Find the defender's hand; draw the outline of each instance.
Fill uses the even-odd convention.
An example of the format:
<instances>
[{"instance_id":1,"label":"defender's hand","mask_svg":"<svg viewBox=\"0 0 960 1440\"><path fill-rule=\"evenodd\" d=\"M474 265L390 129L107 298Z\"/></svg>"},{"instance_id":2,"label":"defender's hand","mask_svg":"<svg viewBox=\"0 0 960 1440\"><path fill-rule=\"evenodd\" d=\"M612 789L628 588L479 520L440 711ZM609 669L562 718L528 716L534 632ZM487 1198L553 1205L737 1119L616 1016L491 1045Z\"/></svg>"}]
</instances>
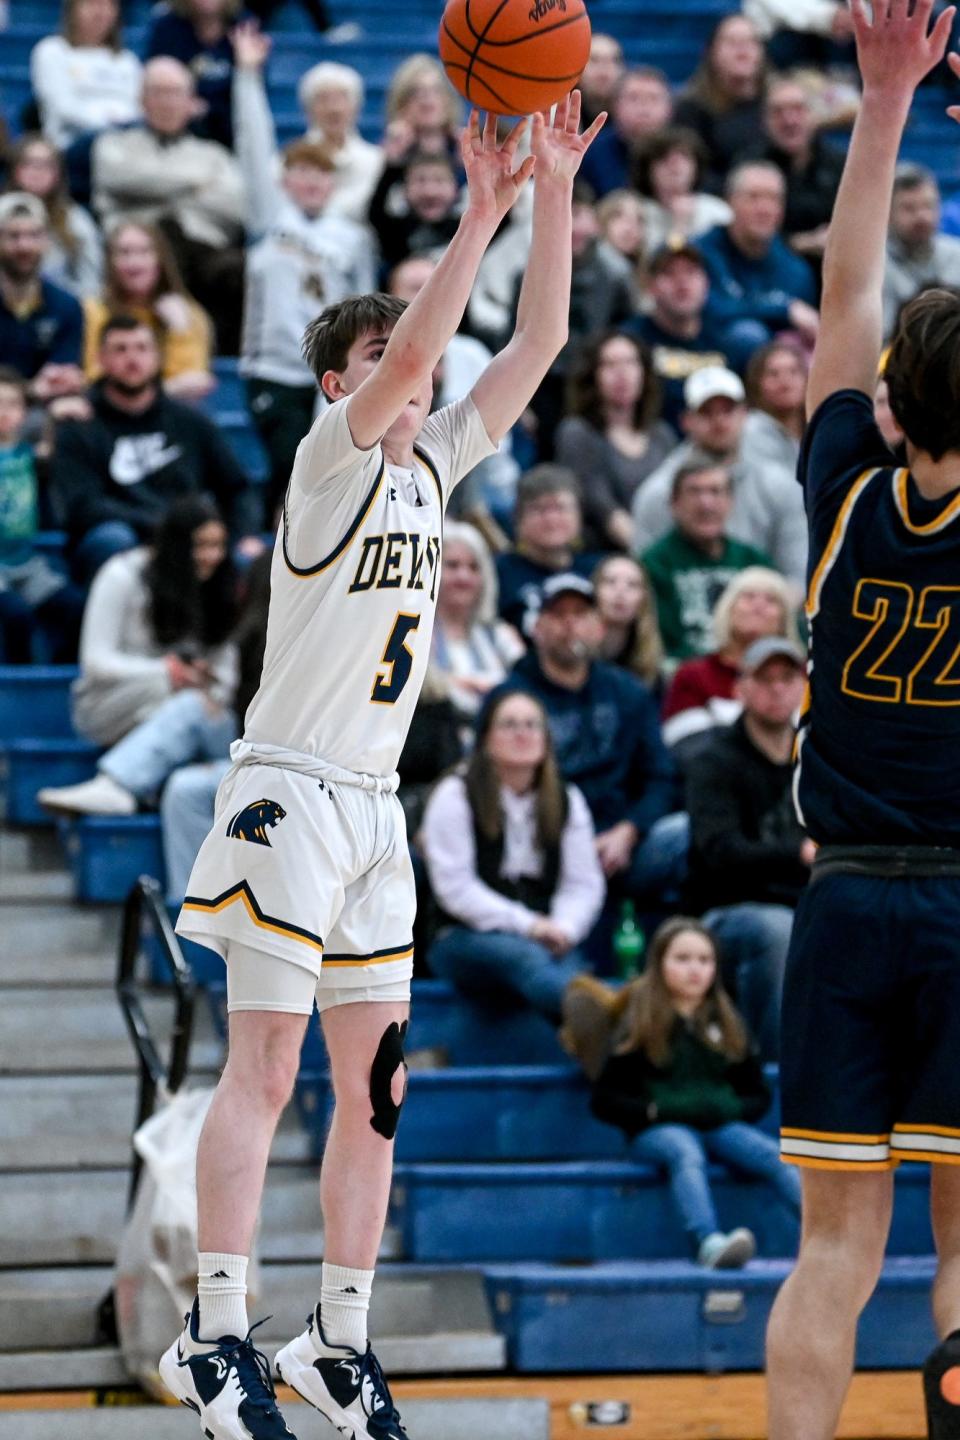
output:
<instances>
[{"instance_id":1,"label":"defender's hand","mask_svg":"<svg viewBox=\"0 0 960 1440\"><path fill-rule=\"evenodd\" d=\"M955 15L955 7L951 7L941 13L929 35L928 28L934 0L916 0L911 12L908 0L890 0L889 5L874 3L872 22L868 13L866 0L850 0L859 66L862 75L864 92L882 93L898 97L911 96L920 82L943 58Z\"/></svg>"},{"instance_id":2,"label":"defender's hand","mask_svg":"<svg viewBox=\"0 0 960 1440\"><path fill-rule=\"evenodd\" d=\"M580 167L584 156L607 118L606 112L601 112L585 132L580 133L581 95L580 90L574 90L556 104L552 122L548 111L534 115L531 150L536 162L537 181L552 179L572 181Z\"/></svg>"},{"instance_id":3,"label":"defender's hand","mask_svg":"<svg viewBox=\"0 0 960 1440\"><path fill-rule=\"evenodd\" d=\"M518 146L527 122L523 119L514 126L502 144L497 144L497 117L488 112L481 134L478 111L473 110L461 138L461 154L468 185L468 213L497 225L510 210L534 169L534 158L529 155L515 171L514 163Z\"/></svg>"}]
</instances>

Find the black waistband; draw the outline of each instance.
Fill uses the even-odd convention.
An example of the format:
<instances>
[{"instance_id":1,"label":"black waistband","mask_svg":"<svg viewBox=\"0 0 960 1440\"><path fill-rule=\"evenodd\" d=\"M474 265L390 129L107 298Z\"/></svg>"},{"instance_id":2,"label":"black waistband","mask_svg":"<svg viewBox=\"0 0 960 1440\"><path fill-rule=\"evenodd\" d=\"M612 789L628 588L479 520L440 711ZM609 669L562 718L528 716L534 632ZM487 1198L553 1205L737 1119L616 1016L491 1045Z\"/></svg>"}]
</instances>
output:
<instances>
[{"instance_id":1,"label":"black waistband","mask_svg":"<svg viewBox=\"0 0 960 1440\"><path fill-rule=\"evenodd\" d=\"M858 874L888 878L960 876L960 850L948 847L913 845L876 845L864 846L842 845L823 845L817 852L812 871L811 881L836 873Z\"/></svg>"}]
</instances>

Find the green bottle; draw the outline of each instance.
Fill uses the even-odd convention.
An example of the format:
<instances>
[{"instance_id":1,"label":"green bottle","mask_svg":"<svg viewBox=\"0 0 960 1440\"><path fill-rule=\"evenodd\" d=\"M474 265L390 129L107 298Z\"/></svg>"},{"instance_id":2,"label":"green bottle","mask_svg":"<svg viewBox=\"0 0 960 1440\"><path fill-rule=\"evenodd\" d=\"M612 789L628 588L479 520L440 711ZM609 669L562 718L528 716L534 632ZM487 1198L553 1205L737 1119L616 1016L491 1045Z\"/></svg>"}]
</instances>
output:
<instances>
[{"instance_id":1,"label":"green bottle","mask_svg":"<svg viewBox=\"0 0 960 1440\"><path fill-rule=\"evenodd\" d=\"M613 949L618 977L625 981L633 979L641 972L645 945L645 937L643 931L636 921L634 902L626 899L622 904L619 924L613 935Z\"/></svg>"}]
</instances>

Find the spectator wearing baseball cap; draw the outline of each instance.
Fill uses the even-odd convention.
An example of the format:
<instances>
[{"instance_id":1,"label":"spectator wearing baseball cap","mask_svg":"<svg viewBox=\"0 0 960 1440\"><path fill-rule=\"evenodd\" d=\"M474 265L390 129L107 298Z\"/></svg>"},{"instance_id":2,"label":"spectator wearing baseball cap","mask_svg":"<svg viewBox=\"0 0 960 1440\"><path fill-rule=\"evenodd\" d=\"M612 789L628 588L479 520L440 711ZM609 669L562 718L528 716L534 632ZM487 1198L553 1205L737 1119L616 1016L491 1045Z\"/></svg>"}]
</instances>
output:
<instances>
[{"instance_id":1,"label":"spectator wearing baseball cap","mask_svg":"<svg viewBox=\"0 0 960 1440\"><path fill-rule=\"evenodd\" d=\"M591 582L578 574L564 572L545 581L531 629L532 647L488 701L508 690L521 690L537 696L547 713L561 775L584 794L597 834L597 850L607 879L615 892L652 899L663 889L680 884L686 847L686 823L673 816L674 768L661 739L658 707L649 689L628 671L598 659L604 634Z\"/></svg>"},{"instance_id":2,"label":"spectator wearing baseball cap","mask_svg":"<svg viewBox=\"0 0 960 1440\"><path fill-rule=\"evenodd\" d=\"M44 203L28 192L12 192L0 197L0 356L28 382L30 397L42 403L81 391L86 383L80 365L83 335L83 312L75 297L42 277L41 271L49 242L49 224Z\"/></svg>"},{"instance_id":3,"label":"spectator wearing baseball cap","mask_svg":"<svg viewBox=\"0 0 960 1440\"><path fill-rule=\"evenodd\" d=\"M667 659L676 662L708 653L713 647L712 617L717 601L737 572L753 566L770 566L767 557L754 547L730 537L727 528L732 507L731 472L715 462L693 460L674 475L671 498L672 530L643 553L641 558L656 599L660 633Z\"/></svg>"},{"instance_id":4,"label":"spectator wearing baseball cap","mask_svg":"<svg viewBox=\"0 0 960 1440\"><path fill-rule=\"evenodd\" d=\"M680 469L692 463L718 464L730 472L732 503L728 524L729 536L767 554L775 567L792 582L799 600L805 586L808 537L801 488L797 485L794 471L778 465L751 461L743 446L748 415L744 385L734 371L710 365L692 373L685 383L682 425L688 441L678 447L636 493L632 510L634 529L633 553L640 555L668 532L672 525L671 500L674 478Z\"/></svg>"},{"instance_id":5,"label":"spectator wearing baseball cap","mask_svg":"<svg viewBox=\"0 0 960 1440\"><path fill-rule=\"evenodd\" d=\"M744 710L731 727L716 730L690 766L687 779L687 806L692 829L686 904L699 914L721 945L725 981L736 991L738 1003L768 1060L777 1057L782 983L795 906L808 879L815 848L798 823L791 797L794 721L804 693L805 655L788 636L769 636L756 640L743 655L737 693Z\"/></svg>"},{"instance_id":6,"label":"spectator wearing baseball cap","mask_svg":"<svg viewBox=\"0 0 960 1440\"><path fill-rule=\"evenodd\" d=\"M646 298L652 309L630 321L626 328L643 340L651 349L654 370L661 384L663 418L680 433L684 404L684 384L691 374L703 367L725 367L726 358L721 341L721 331L708 312L709 279L702 254L695 244L680 235L671 238L651 255L646 272Z\"/></svg>"},{"instance_id":7,"label":"spectator wearing baseball cap","mask_svg":"<svg viewBox=\"0 0 960 1440\"><path fill-rule=\"evenodd\" d=\"M714 319L723 327L724 347L733 367L743 372L753 351L785 329L796 330L805 344L813 346L818 326L816 282L809 262L789 249L781 233L785 217L786 182L782 171L770 161L759 160L740 163L731 171L726 184L726 196L734 216L728 225L716 227L699 240L711 283L710 307Z\"/></svg>"}]
</instances>

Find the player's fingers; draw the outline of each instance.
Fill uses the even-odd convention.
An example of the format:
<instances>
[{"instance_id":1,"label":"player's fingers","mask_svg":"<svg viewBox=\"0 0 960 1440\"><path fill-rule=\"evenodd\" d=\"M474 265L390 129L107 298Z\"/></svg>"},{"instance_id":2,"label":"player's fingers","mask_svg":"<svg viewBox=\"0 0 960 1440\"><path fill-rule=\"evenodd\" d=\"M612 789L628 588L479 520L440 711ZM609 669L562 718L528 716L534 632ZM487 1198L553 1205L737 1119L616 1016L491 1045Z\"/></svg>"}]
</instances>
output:
<instances>
[{"instance_id":1,"label":"player's fingers","mask_svg":"<svg viewBox=\"0 0 960 1440\"><path fill-rule=\"evenodd\" d=\"M504 154L511 157L515 153L528 122L528 118L524 117L513 126L500 147Z\"/></svg>"},{"instance_id":2,"label":"player's fingers","mask_svg":"<svg viewBox=\"0 0 960 1440\"><path fill-rule=\"evenodd\" d=\"M607 112L601 112L595 119L581 137L585 148L589 147L602 128L607 118Z\"/></svg>"},{"instance_id":3,"label":"player's fingers","mask_svg":"<svg viewBox=\"0 0 960 1440\"><path fill-rule=\"evenodd\" d=\"M515 173L513 177L518 188L521 188L529 179L534 172L536 161L534 156L528 155L523 161L521 165Z\"/></svg>"},{"instance_id":4,"label":"player's fingers","mask_svg":"<svg viewBox=\"0 0 960 1440\"><path fill-rule=\"evenodd\" d=\"M491 151L496 149L497 145L497 118L493 112L487 111L483 129L483 147L484 151Z\"/></svg>"},{"instance_id":5,"label":"player's fingers","mask_svg":"<svg viewBox=\"0 0 960 1440\"><path fill-rule=\"evenodd\" d=\"M960 79L960 53L951 50L946 57L948 66L955 75Z\"/></svg>"},{"instance_id":6,"label":"player's fingers","mask_svg":"<svg viewBox=\"0 0 960 1440\"><path fill-rule=\"evenodd\" d=\"M888 16L891 21L901 21L906 19L908 15L909 0L889 0L889 5Z\"/></svg>"},{"instance_id":7,"label":"player's fingers","mask_svg":"<svg viewBox=\"0 0 960 1440\"><path fill-rule=\"evenodd\" d=\"M946 50L952 31L956 10L956 6L951 6L940 14L929 37L930 63L931 67L941 61Z\"/></svg>"},{"instance_id":8,"label":"player's fingers","mask_svg":"<svg viewBox=\"0 0 960 1440\"><path fill-rule=\"evenodd\" d=\"M575 133L579 132L581 109L581 93L579 89L574 89L569 96L568 111L566 122L566 128L568 132Z\"/></svg>"},{"instance_id":9,"label":"player's fingers","mask_svg":"<svg viewBox=\"0 0 960 1440\"><path fill-rule=\"evenodd\" d=\"M850 6L855 32L858 36L872 29L871 20L867 10L865 0L850 0Z\"/></svg>"},{"instance_id":10,"label":"player's fingers","mask_svg":"<svg viewBox=\"0 0 960 1440\"><path fill-rule=\"evenodd\" d=\"M946 112L948 116L956 122L960 123L960 105L948 107Z\"/></svg>"},{"instance_id":11,"label":"player's fingers","mask_svg":"<svg viewBox=\"0 0 960 1440\"><path fill-rule=\"evenodd\" d=\"M555 105L553 124L554 129L561 131L565 129L569 107L569 95L565 95Z\"/></svg>"}]
</instances>

